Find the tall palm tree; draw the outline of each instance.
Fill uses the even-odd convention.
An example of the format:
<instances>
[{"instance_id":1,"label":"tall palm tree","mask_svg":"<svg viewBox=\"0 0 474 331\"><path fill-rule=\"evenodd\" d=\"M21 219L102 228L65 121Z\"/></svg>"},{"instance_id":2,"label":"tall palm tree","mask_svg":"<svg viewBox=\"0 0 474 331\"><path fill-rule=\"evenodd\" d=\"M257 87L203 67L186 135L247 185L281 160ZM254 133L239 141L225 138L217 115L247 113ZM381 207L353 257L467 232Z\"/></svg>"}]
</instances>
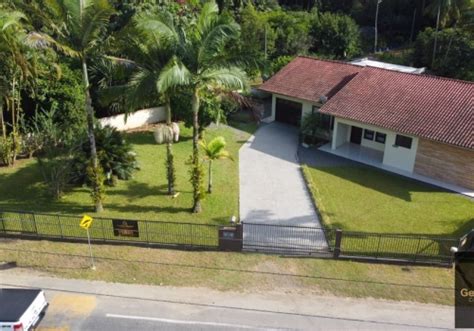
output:
<instances>
[{"instance_id":1,"label":"tall palm tree","mask_svg":"<svg viewBox=\"0 0 474 331\"><path fill-rule=\"evenodd\" d=\"M192 160L193 212L197 213L202 210L201 201L204 193L201 188L202 176L200 168L199 145L199 116L200 102L204 93L220 91L232 91L244 89L247 79L245 72L235 64L225 51L225 47L230 41L235 40L239 34L239 26L227 16L219 15L218 8L215 2L211 1L204 4L194 24L189 24L184 31L164 21L157 21L154 25L154 32L166 37L177 44L177 58L161 72L159 83L159 88L164 91L171 88L186 87L192 94L191 108L193 116L193 149Z\"/></svg>"},{"instance_id":2,"label":"tall palm tree","mask_svg":"<svg viewBox=\"0 0 474 331\"><path fill-rule=\"evenodd\" d=\"M208 143L204 140L201 141L200 144L205 154L205 159L209 162L208 175L208 193L212 193L213 178L212 173L212 167L213 161L227 159L233 160L233 159L229 152L225 150L226 142L223 136L218 136L213 139Z\"/></svg>"},{"instance_id":3,"label":"tall palm tree","mask_svg":"<svg viewBox=\"0 0 474 331\"><path fill-rule=\"evenodd\" d=\"M31 49L27 47L24 41L27 33L25 26L26 18L21 12L8 9L4 7L0 7L0 64L2 77L0 77L0 123L1 137L5 144L9 144L11 152L6 156L4 161L7 165L11 165L15 162L17 153L20 147L19 136L19 128L21 105L21 89L27 83L31 81L35 74L35 57ZM6 124L3 113L3 105L5 105L7 110L10 114L11 119L10 123L11 131L7 136L7 131ZM11 138L11 144L6 140Z\"/></svg>"},{"instance_id":4,"label":"tall palm tree","mask_svg":"<svg viewBox=\"0 0 474 331\"><path fill-rule=\"evenodd\" d=\"M474 21L474 0L456 0L456 9L452 18L453 20L453 29L455 32L457 28L465 29L467 30L472 29ZM444 61L447 61L449 52L450 52L452 44L454 37L454 33L452 33L450 37L449 41L444 58Z\"/></svg>"},{"instance_id":5,"label":"tall palm tree","mask_svg":"<svg viewBox=\"0 0 474 331\"><path fill-rule=\"evenodd\" d=\"M163 21L172 27L172 16L168 13L157 14L149 13L136 16L133 25L122 38L122 42L126 43L125 55L118 57L109 57L112 62L127 67L132 70L130 78L126 84L110 87L103 90L103 100L111 100L117 97L123 98L123 103L127 111L133 111L140 107L163 103L166 110L166 124L171 127L172 117L170 99L174 91L172 87L161 89L158 83L162 71L175 63L176 44L165 35L155 34L155 24ZM174 195L175 191L174 157L172 150L172 140L167 140L167 163L168 195Z\"/></svg>"},{"instance_id":6,"label":"tall palm tree","mask_svg":"<svg viewBox=\"0 0 474 331\"><path fill-rule=\"evenodd\" d=\"M82 69L85 99L85 108L87 115L88 136L91 149L91 157L92 169L97 179L100 171L97 153L94 131L94 110L92 106L88 68L88 61L89 57L99 45L110 18L114 11L108 0L47 0L48 6L53 15L46 23L52 32L49 34L39 32L31 33L29 37L30 43L37 46L51 46L65 55L79 60L81 64ZM96 197L101 195L101 186L97 181L93 181L92 196ZM101 212L103 208L101 199L94 198L96 212Z\"/></svg>"},{"instance_id":7,"label":"tall palm tree","mask_svg":"<svg viewBox=\"0 0 474 331\"><path fill-rule=\"evenodd\" d=\"M431 15L436 16L436 25L434 41L431 66L433 69L435 62L437 45L439 28L445 25L450 18L455 20L455 21L459 19L461 10L460 9L465 5L465 0L434 0L426 7L426 11Z\"/></svg>"}]
</instances>

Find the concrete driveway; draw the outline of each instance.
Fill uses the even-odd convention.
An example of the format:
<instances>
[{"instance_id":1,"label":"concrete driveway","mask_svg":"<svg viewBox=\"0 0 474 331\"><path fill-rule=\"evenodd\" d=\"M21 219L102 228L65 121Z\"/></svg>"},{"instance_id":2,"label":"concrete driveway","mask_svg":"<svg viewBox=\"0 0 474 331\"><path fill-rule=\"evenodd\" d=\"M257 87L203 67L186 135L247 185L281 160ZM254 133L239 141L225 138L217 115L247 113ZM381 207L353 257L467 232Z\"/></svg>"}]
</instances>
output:
<instances>
[{"instance_id":1,"label":"concrete driveway","mask_svg":"<svg viewBox=\"0 0 474 331\"><path fill-rule=\"evenodd\" d=\"M297 158L298 140L298 128L275 122L259 128L255 134L241 149L239 154L240 196L240 213L241 221L250 225L244 226L244 246L249 247L251 242L254 246L263 242L263 246L299 247L303 248L309 245L315 248L327 248L327 243L316 212L310 194L307 189ZM316 228L308 231L307 227ZM297 228L293 226L299 226L305 228Z\"/></svg>"}]
</instances>

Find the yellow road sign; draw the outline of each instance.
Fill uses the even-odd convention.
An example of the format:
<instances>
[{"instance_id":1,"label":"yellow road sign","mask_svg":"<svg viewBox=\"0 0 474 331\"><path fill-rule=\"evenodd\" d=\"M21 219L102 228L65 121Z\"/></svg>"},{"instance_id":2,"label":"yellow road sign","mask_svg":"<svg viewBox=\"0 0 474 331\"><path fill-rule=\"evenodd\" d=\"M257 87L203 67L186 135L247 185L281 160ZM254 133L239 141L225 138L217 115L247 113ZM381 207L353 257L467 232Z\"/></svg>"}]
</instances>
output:
<instances>
[{"instance_id":1,"label":"yellow road sign","mask_svg":"<svg viewBox=\"0 0 474 331\"><path fill-rule=\"evenodd\" d=\"M85 229L89 229L92 224L93 218L87 215L84 215L80 223L80 226Z\"/></svg>"}]
</instances>

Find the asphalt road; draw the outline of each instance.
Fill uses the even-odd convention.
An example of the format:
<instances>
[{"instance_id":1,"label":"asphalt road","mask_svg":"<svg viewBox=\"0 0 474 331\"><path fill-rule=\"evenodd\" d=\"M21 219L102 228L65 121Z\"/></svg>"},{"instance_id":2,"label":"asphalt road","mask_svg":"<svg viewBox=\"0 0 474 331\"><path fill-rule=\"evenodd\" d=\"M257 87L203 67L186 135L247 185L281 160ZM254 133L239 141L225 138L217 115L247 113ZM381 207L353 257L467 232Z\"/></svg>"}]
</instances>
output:
<instances>
[{"instance_id":1,"label":"asphalt road","mask_svg":"<svg viewBox=\"0 0 474 331\"><path fill-rule=\"evenodd\" d=\"M35 275L30 271L4 270L0 272L0 287L38 287L44 289L50 306L46 315L40 325L39 330L211 330L342 330L432 330L453 328L453 307L366 299L354 299L326 296L286 294L277 292L265 293L250 293L222 292L200 288L182 288L108 283L99 281L69 280Z\"/></svg>"}]
</instances>

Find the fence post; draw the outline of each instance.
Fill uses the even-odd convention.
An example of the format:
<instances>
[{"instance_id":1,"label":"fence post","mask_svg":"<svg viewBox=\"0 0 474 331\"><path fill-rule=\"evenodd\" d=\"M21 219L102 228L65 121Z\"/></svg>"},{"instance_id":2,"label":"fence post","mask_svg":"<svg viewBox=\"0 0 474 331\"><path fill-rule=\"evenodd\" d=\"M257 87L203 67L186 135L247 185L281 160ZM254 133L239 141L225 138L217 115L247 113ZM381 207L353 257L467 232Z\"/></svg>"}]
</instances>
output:
<instances>
[{"instance_id":1,"label":"fence post","mask_svg":"<svg viewBox=\"0 0 474 331\"><path fill-rule=\"evenodd\" d=\"M4 221L4 216L3 212L0 212L0 229L2 229L4 233L6 233L6 229Z\"/></svg>"},{"instance_id":2,"label":"fence post","mask_svg":"<svg viewBox=\"0 0 474 331\"><path fill-rule=\"evenodd\" d=\"M104 228L104 224L105 220L104 219L100 219L101 224L102 236L104 242L106 242L105 232Z\"/></svg>"},{"instance_id":3,"label":"fence post","mask_svg":"<svg viewBox=\"0 0 474 331\"><path fill-rule=\"evenodd\" d=\"M36 222L36 215L33 213L32 212L34 226L36 234L36 236L39 236L39 234Z\"/></svg>"},{"instance_id":4,"label":"fence post","mask_svg":"<svg viewBox=\"0 0 474 331\"><path fill-rule=\"evenodd\" d=\"M61 238L62 239L64 238L63 234L63 230L60 216L58 215L57 217L59 225Z\"/></svg>"},{"instance_id":5,"label":"fence post","mask_svg":"<svg viewBox=\"0 0 474 331\"><path fill-rule=\"evenodd\" d=\"M342 232L343 233L341 229L336 229L335 245L334 249L333 256L335 259L339 258L339 256L341 252Z\"/></svg>"},{"instance_id":6,"label":"fence post","mask_svg":"<svg viewBox=\"0 0 474 331\"><path fill-rule=\"evenodd\" d=\"M379 238L377 247L376 256L375 258L378 259L379 255L380 244L381 242L382 234L379 234L378 238Z\"/></svg>"},{"instance_id":7,"label":"fence post","mask_svg":"<svg viewBox=\"0 0 474 331\"><path fill-rule=\"evenodd\" d=\"M417 260L417 256L418 256L419 249L421 242L421 236L418 241L418 243L415 253L414 262L418 261Z\"/></svg>"},{"instance_id":8,"label":"fence post","mask_svg":"<svg viewBox=\"0 0 474 331\"><path fill-rule=\"evenodd\" d=\"M149 232L148 221L145 221L145 225L146 239L148 244L150 244L149 237Z\"/></svg>"}]
</instances>

